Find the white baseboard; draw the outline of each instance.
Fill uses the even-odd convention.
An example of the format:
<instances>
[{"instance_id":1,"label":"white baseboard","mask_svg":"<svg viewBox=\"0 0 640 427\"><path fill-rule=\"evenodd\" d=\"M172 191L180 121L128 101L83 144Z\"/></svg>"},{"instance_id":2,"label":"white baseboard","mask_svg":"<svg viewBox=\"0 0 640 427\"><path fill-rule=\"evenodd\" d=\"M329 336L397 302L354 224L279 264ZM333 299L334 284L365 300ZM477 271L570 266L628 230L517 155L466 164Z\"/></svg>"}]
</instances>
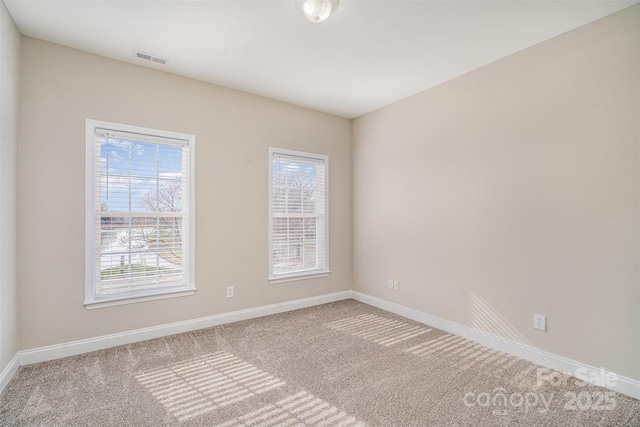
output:
<instances>
[{"instance_id":1,"label":"white baseboard","mask_svg":"<svg viewBox=\"0 0 640 427\"><path fill-rule=\"evenodd\" d=\"M482 332L467 326L431 315L399 304L365 294L357 291L352 291L353 299L439 329L471 340L487 346L521 358L551 369L569 374L582 380L588 380L616 392L635 398L640 400L640 381L619 375L579 362L500 337ZM608 378L615 378L614 385L608 385L604 380Z\"/></svg>"},{"instance_id":2,"label":"white baseboard","mask_svg":"<svg viewBox=\"0 0 640 427\"><path fill-rule=\"evenodd\" d=\"M13 357L2 371L0 374L0 393L3 391L18 370L20 366L20 357L18 351Z\"/></svg>"},{"instance_id":3,"label":"white baseboard","mask_svg":"<svg viewBox=\"0 0 640 427\"><path fill-rule=\"evenodd\" d=\"M19 352L20 356L20 365L26 365L80 354L112 347L210 327L299 309L352 298L352 291L344 291L328 294L242 310L152 327L102 336L27 350Z\"/></svg>"},{"instance_id":4,"label":"white baseboard","mask_svg":"<svg viewBox=\"0 0 640 427\"><path fill-rule=\"evenodd\" d=\"M391 302L356 291L343 291L335 293L242 310L185 321L55 345L18 352L0 375L0 392L4 389L21 365L26 365L89 352L112 347L210 327L309 307L351 298L364 303L463 337L549 368L575 376L578 371L580 379L600 378L606 374L600 369L519 343L479 331L469 327ZM614 386L602 385L607 388L640 400L640 381L618 375Z\"/></svg>"}]
</instances>

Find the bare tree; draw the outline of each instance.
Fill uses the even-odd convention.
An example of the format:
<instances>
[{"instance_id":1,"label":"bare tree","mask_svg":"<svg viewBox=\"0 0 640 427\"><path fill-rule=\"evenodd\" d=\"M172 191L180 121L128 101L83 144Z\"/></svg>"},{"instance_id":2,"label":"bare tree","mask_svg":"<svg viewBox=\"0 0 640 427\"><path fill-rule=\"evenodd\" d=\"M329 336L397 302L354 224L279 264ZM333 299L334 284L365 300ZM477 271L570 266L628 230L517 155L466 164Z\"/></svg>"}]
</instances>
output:
<instances>
[{"instance_id":1,"label":"bare tree","mask_svg":"<svg viewBox=\"0 0 640 427\"><path fill-rule=\"evenodd\" d=\"M153 212L179 212L182 208L182 182L180 178L175 178L170 181L161 183L160 184L157 191L146 191L143 195L141 205L146 209Z\"/></svg>"},{"instance_id":2,"label":"bare tree","mask_svg":"<svg viewBox=\"0 0 640 427\"><path fill-rule=\"evenodd\" d=\"M181 265L182 259L182 238L181 219L175 216L168 217L162 216L154 217L152 214L144 218L131 218L131 226L128 233L121 237L120 244L137 250L142 249L157 250L160 257L176 265ZM149 212L180 212L182 208L182 183L181 178L176 178L169 181L161 182L156 190L147 191L142 195L141 206ZM155 218L155 223L149 223L148 218Z\"/></svg>"}]
</instances>

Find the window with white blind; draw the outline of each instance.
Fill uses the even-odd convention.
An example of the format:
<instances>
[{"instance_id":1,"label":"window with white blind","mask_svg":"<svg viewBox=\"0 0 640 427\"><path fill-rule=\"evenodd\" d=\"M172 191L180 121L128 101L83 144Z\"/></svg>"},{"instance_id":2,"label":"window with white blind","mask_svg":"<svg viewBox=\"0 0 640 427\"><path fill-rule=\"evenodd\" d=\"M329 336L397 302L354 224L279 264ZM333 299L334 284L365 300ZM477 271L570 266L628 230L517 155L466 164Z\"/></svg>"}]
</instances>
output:
<instances>
[{"instance_id":1,"label":"window with white blind","mask_svg":"<svg viewBox=\"0 0 640 427\"><path fill-rule=\"evenodd\" d=\"M195 137L191 135L91 120L87 120L86 273L85 307L92 308L170 297L190 295L195 292L194 269L194 179L193 157Z\"/></svg>"},{"instance_id":2,"label":"window with white blind","mask_svg":"<svg viewBox=\"0 0 640 427\"><path fill-rule=\"evenodd\" d=\"M269 207L269 278L272 283L328 274L328 159L327 155L321 155L274 148L269 149L270 164Z\"/></svg>"}]
</instances>

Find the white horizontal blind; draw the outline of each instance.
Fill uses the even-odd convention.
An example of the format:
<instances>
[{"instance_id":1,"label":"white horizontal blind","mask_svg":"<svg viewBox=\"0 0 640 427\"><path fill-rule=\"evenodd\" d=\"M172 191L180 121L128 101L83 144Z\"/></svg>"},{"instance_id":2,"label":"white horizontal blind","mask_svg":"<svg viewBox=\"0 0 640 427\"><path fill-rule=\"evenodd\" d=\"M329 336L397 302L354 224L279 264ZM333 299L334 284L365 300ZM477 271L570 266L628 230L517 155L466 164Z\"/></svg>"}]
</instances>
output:
<instances>
[{"instance_id":1,"label":"white horizontal blind","mask_svg":"<svg viewBox=\"0 0 640 427\"><path fill-rule=\"evenodd\" d=\"M327 267L326 253L326 211L327 181L326 161L324 156L315 157L272 152L271 222L271 278L289 276L296 273L307 273L325 271Z\"/></svg>"},{"instance_id":2,"label":"white horizontal blind","mask_svg":"<svg viewBox=\"0 0 640 427\"><path fill-rule=\"evenodd\" d=\"M189 156L188 141L157 136L106 129L95 128L94 196L95 203L94 280L94 298L117 296L121 294L139 294L149 290L174 288L188 286L189 226Z\"/></svg>"}]
</instances>

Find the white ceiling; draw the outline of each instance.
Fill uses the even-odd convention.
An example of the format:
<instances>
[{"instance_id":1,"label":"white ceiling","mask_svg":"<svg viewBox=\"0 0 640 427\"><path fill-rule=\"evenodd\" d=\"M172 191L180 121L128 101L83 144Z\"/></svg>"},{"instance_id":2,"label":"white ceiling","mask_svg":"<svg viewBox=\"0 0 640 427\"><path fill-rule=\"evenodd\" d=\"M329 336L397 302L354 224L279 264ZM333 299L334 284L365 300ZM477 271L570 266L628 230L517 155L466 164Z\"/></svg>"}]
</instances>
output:
<instances>
[{"instance_id":1,"label":"white ceiling","mask_svg":"<svg viewBox=\"0 0 640 427\"><path fill-rule=\"evenodd\" d=\"M5 0L8 9L22 34L124 61L154 68L349 118L354 118L436 85L518 51L629 6L638 1L453 1L343 0L335 13L323 24L311 24L300 14L293 0L227 1L61 1ZM166 58L170 61L164 66L136 59L132 55L134 49Z\"/></svg>"}]
</instances>

